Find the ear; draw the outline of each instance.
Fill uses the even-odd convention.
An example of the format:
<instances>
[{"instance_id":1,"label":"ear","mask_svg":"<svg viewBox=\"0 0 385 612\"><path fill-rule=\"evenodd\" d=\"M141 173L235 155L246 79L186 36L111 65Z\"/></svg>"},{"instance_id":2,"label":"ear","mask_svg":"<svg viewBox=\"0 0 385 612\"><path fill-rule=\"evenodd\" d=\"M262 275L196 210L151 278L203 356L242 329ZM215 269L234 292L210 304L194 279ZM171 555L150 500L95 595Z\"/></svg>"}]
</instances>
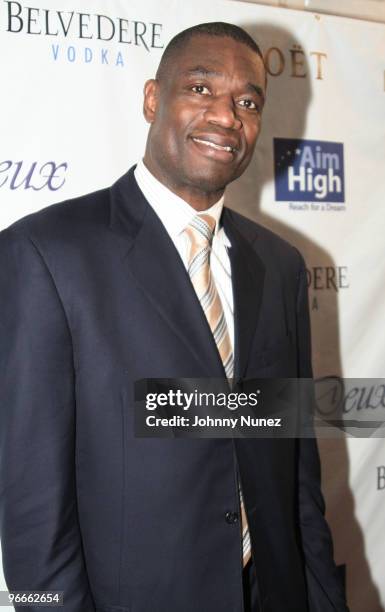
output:
<instances>
[{"instance_id":1,"label":"ear","mask_svg":"<svg viewBox=\"0 0 385 612\"><path fill-rule=\"evenodd\" d=\"M144 90L143 113L145 118L148 123L153 123L155 118L156 111L159 95L159 82L155 79L147 80L144 86Z\"/></svg>"}]
</instances>

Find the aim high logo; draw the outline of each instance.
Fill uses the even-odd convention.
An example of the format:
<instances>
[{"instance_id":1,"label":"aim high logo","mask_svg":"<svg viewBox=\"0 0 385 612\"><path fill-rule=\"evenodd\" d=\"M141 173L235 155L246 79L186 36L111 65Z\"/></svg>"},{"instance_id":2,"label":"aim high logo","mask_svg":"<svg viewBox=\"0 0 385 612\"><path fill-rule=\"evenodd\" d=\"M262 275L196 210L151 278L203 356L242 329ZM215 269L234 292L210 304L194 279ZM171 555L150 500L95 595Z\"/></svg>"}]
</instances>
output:
<instances>
[{"instance_id":1,"label":"aim high logo","mask_svg":"<svg viewBox=\"0 0 385 612\"><path fill-rule=\"evenodd\" d=\"M345 201L344 170L344 163L343 144L324 141L274 138L274 156L276 201L292 202L309 202L318 204L311 206L311 210L327 210L346 209L343 205ZM293 207L303 210L310 210L310 206ZM335 202L338 206L330 205Z\"/></svg>"}]
</instances>

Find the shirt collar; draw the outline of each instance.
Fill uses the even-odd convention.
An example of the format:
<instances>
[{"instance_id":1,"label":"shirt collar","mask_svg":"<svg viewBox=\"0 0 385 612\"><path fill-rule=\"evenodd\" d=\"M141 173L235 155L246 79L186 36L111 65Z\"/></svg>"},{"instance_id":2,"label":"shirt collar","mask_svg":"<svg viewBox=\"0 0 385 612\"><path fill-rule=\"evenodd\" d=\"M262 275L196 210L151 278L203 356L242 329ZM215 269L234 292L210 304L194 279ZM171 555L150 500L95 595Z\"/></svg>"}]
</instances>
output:
<instances>
[{"instance_id":1,"label":"shirt collar","mask_svg":"<svg viewBox=\"0 0 385 612\"><path fill-rule=\"evenodd\" d=\"M171 191L152 174L147 168L142 160L140 160L134 172L136 181L143 194L162 222L171 238L174 239L182 233L197 213L195 209L184 200ZM227 237L221 224L221 216L223 208L224 196L222 196L215 204L208 209L202 212L202 214L208 214L215 218L216 222L215 235L221 238L226 246L232 246Z\"/></svg>"}]
</instances>

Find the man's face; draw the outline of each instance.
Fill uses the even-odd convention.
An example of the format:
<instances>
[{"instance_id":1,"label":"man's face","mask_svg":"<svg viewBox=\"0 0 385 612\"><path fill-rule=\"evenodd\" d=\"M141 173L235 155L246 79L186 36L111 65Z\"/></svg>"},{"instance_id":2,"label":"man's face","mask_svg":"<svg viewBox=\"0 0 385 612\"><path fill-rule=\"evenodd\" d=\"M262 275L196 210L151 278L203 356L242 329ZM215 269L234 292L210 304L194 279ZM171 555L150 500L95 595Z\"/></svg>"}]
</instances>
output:
<instances>
[{"instance_id":1,"label":"man's face","mask_svg":"<svg viewBox=\"0 0 385 612\"><path fill-rule=\"evenodd\" d=\"M144 112L147 121L151 123L145 158L146 164L158 179L182 196L187 191L210 193L222 191L227 185L242 174L250 162L261 125L261 115L265 94L265 72L262 60L251 48L228 37L205 36L193 37L171 63L169 73L159 81L149 80L145 86Z\"/></svg>"}]
</instances>

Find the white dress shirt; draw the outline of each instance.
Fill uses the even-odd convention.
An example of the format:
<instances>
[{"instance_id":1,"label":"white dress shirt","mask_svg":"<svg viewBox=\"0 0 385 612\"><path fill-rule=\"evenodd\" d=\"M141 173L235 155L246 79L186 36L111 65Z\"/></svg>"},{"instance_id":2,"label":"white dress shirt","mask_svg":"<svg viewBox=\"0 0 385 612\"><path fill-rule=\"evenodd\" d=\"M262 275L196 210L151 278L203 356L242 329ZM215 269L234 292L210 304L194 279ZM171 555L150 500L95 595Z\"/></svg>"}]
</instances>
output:
<instances>
[{"instance_id":1,"label":"white dress shirt","mask_svg":"<svg viewBox=\"0 0 385 612\"><path fill-rule=\"evenodd\" d=\"M155 212L164 226L179 253L186 270L188 266L189 239L184 230L198 212L184 200L175 194L153 176L141 160L134 171L136 181L144 196ZM234 351L234 328L233 297L230 260L227 250L232 246L220 222L224 199L223 195L215 204L200 214L209 214L216 219L216 226L213 238L210 260L211 271L221 300L228 328L231 343Z\"/></svg>"}]
</instances>

